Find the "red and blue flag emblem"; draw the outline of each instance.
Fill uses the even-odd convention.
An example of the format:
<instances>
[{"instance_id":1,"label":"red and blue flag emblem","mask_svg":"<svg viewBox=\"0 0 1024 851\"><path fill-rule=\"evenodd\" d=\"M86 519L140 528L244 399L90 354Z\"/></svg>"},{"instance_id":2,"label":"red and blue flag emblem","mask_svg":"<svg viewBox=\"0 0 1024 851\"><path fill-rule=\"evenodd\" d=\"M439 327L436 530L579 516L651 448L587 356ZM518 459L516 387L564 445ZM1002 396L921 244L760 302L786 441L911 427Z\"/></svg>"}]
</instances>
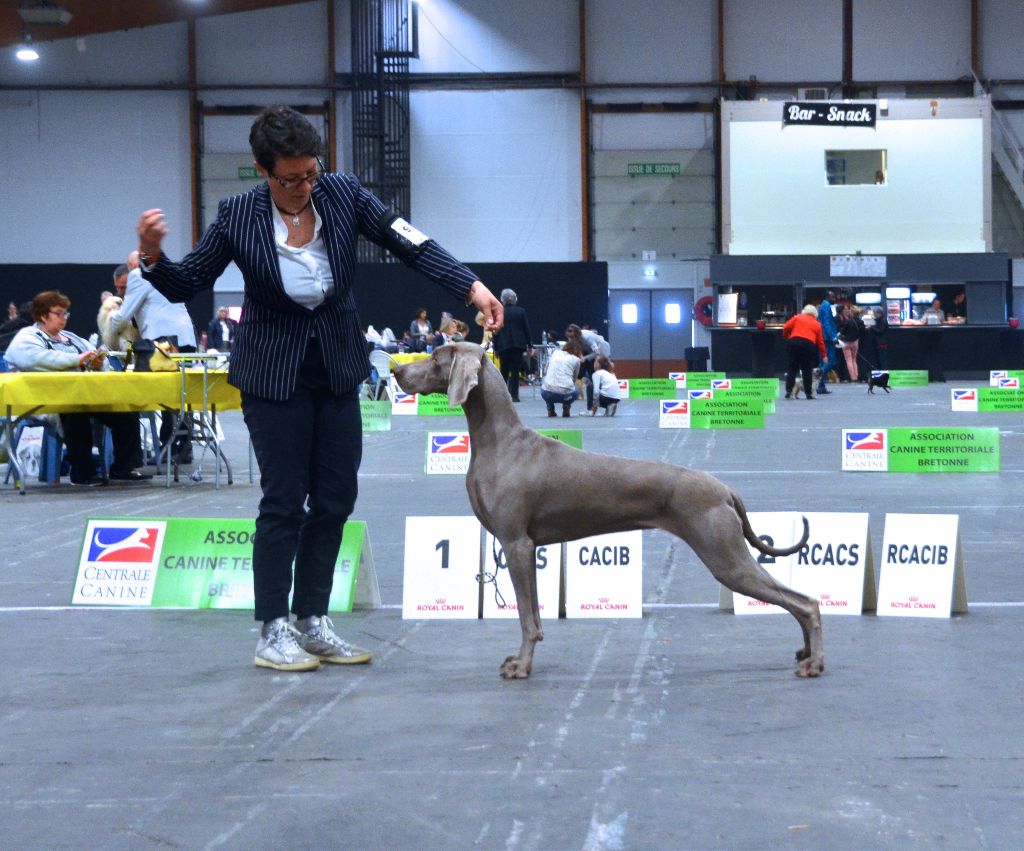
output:
<instances>
[{"instance_id":1,"label":"red and blue flag emblem","mask_svg":"<svg viewBox=\"0 0 1024 851\"><path fill-rule=\"evenodd\" d=\"M885 450L885 441L883 432L879 431L849 431L845 433L845 449L855 451L860 451Z\"/></svg>"},{"instance_id":2,"label":"red and blue flag emblem","mask_svg":"<svg viewBox=\"0 0 1024 851\"><path fill-rule=\"evenodd\" d=\"M92 528L92 536L89 542L88 560L92 562L144 563L152 562L158 538L158 529L151 527L109 527L97 526Z\"/></svg>"},{"instance_id":3,"label":"red and blue flag emblem","mask_svg":"<svg viewBox=\"0 0 1024 851\"><path fill-rule=\"evenodd\" d=\"M431 454L465 454L470 452L470 439L468 434L460 435L431 435Z\"/></svg>"},{"instance_id":4,"label":"red and blue flag emblem","mask_svg":"<svg viewBox=\"0 0 1024 851\"><path fill-rule=\"evenodd\" d=\"M661 414L664 415L668 414L675 415L688 413L688 405L686 400L661 400Z\"/></svg>"}]
</instances>

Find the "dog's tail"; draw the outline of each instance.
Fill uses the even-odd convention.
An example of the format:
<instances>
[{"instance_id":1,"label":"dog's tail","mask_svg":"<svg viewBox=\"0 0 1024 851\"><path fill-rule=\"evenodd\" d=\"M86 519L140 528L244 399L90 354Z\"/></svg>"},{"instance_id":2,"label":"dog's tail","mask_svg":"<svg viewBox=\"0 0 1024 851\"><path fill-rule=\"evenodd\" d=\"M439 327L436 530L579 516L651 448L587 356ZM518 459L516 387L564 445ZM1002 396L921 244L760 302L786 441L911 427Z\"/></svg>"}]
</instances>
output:
<instances>
[{"instance_id":1,"label":"dog's tail","mask_svg":"<svg viewBox=\"0 0 1024 851\"><path fill-rule=\"evenodd\" d=\"M800 540L794 545L783 548L777 548L768 544L758 537L751 525L743 502L738 495L733 494L734 506L741 520L745 539L755 548L763 554L775 557L787 556L797 552L805 546L809 537L809 523L806 516L802 516L803 530Z\"/></svg>"}]
</instances>

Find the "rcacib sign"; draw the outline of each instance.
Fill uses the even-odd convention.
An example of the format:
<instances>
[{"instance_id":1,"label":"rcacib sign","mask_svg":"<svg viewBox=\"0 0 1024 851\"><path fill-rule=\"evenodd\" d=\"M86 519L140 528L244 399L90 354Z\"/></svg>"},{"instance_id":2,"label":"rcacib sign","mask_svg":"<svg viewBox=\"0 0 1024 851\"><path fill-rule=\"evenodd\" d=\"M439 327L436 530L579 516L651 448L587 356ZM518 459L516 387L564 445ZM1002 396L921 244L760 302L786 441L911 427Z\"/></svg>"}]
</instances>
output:
<instances>
[{"instance_id":1,"label":"rcacib sign","mask_svg":"<svg viewBox=\"0 0 1024 851\"><path fill-rule=\"evenodd\" d=\"M856 127L874 127L876 123L876 105L863 103L795 102L785 102L783 106L783 125L831 126Z\"/></svg>"}]
</instances>

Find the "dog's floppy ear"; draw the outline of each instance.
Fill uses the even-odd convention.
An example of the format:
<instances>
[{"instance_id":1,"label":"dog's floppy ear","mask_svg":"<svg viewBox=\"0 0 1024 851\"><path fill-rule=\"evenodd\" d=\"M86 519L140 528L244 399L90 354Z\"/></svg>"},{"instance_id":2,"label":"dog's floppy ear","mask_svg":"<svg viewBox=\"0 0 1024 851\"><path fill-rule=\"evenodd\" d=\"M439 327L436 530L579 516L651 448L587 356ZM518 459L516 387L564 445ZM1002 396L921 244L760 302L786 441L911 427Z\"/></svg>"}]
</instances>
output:
<instances>
[{"instance_id":1,"label":"dog's floppy ear","mask_svg":"<svg viewBox=\"0 0 1024 851\"><path fill-rule=\"evenodd\" d=\"M450 406L458 406L463 404L471 391L478 385L480 368L483 355L479 357L472 351L456 350L452 357L452 363L448 385L448 402Z\"/></svg>"}]
</instances>

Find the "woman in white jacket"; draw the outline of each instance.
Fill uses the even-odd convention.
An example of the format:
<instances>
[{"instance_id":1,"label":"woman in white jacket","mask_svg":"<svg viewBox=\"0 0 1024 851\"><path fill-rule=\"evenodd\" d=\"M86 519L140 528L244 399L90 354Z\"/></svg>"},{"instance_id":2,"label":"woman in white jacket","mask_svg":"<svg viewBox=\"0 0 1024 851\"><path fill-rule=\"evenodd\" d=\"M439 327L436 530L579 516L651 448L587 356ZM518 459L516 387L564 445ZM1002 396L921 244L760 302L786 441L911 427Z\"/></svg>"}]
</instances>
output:
<instances>
[{"instance_id":1,"label":"woman in white jacket","mask_svg":"<svg viewBox=\"0 0 1024 851\"><path fill-rule=\"evenodd\" d=\"M567 341L564 349L554 349L550 357L541 387L541 395L546 404L548 417L556 417L554 405L560 402L562 406L562 417L570 417L570 406L579 396L576 384L582 362L581 351L577 342L572 339Z\"/></svg>"},{"instance_id":2,"label":"woman in white jacket","mask_svg":"<svg viewBox=\"0 0 1024 851\"><path fill-rule=\"evenodd\" d=\"M32 301L32 313L35 323L20 330L12 340L5 354L9 366L16 371L36 372L43 371L99 370L104 368L104 353L95 349L89 342L65 329L69 316L70 299L58 291L45 291L37 295ZM114 459L110 469L110 478L115 480L140 481L152 478L133 469L140 455L138 415L133 413L98 413L92 416L111 429L114 453ZM60 414L60 423L71 466L71 483L77 485L92 486L106 484L106 480L98 476L92 458L92 430L89 414Z\"/></svg>"}]
</instances>

